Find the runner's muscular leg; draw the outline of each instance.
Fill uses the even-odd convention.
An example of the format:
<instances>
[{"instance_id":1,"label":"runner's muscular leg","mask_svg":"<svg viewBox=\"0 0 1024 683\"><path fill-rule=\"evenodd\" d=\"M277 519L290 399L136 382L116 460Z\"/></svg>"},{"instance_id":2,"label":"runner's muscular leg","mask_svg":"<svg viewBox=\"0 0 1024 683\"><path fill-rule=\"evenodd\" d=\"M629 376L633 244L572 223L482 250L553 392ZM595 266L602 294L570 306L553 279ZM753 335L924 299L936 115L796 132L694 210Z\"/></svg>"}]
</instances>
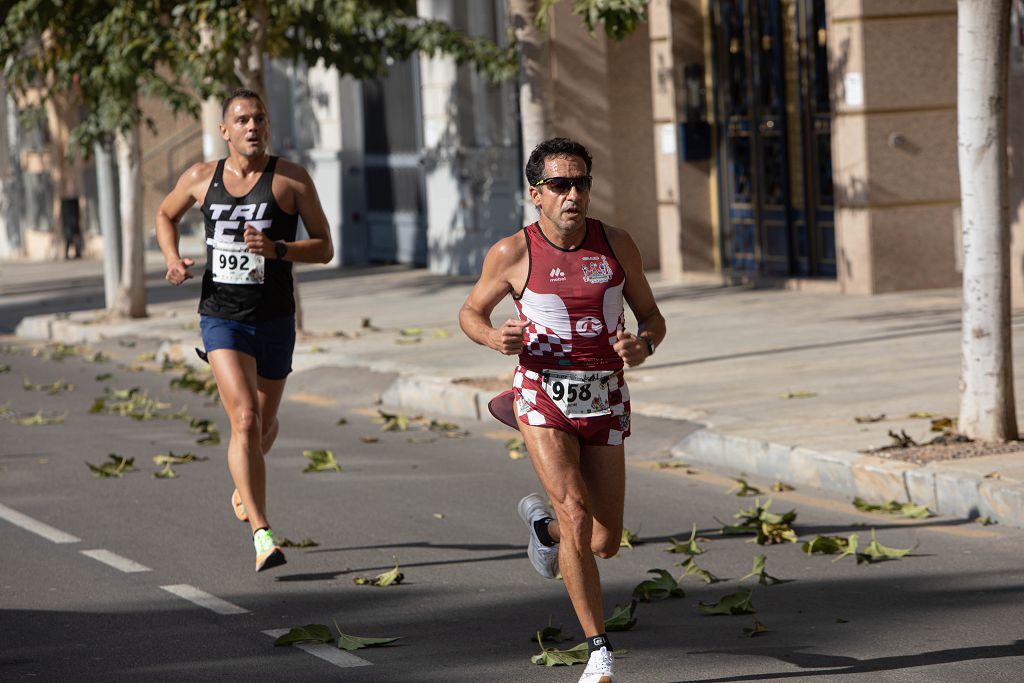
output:
<instances>
[{"instance_id":1,"label":"runner's muscular leg","mask_svg":"<svg viewBox=\"0 0 1024 683\"><path fill-rule=\"evenodd\" d=\"M279 430L279 422L277 416L278 411L285 387L286 379L273 380L257 376L257 383L262 432L262 452L264 456L271 450Z\"/></svg>"},{"instance_id":2,"label":"runner's muscular leg","mask_svg":"<svg viewBox=\"0 0 1024 683\"><path fill-rule=\"evenodd\" d=\"M216 380L221 400L231 422L231 435L228 447L228 467L245 508L252 530L269 526L265 514L265 468L261 444L262 434L257 383L255 357L232 349L217 349L209 353L209 361Z\"/></svg>"},{"instance_id":3,"label":"runner's muscular leg","mask_svg":"<svg viewBox=\"0 0 1024 683\"><path fill-rule=\"evenodd\" d=\"M615 446L584 446L581 458L581 472L587 487L590 509L593 515L593 528L591 540L591 548L594 553L603 558L610 558L618 553L621 541L625 489L624 444Z\"/></svg>"},{"instance_id":4,"label":"runner's muscular leg","mask_svg":"<svg viewBox=\"0 0 1024 683\"><path fill-rule=\"evenodd\" d=\"M540 481L552 502L556 518L548 527L552 537L559 541L559 568L579 621L587 638L604 632L603 601L598 570L591 550L592 526L592 513L589 505L587 487L580 469L580 447L576 436L555 429L525 425L521 423L520 430Z\"/></svg>"}]
</instances>

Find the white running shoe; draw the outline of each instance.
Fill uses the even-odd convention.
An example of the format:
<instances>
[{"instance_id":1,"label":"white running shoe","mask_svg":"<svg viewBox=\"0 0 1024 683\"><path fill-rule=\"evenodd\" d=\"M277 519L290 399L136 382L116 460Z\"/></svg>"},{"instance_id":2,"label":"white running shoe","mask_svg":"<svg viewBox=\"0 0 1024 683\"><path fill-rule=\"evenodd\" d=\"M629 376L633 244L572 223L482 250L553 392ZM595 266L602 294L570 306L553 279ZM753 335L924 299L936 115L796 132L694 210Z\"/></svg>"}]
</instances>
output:
<instances>
[{"instance_id":1,"label":"white running shoe","mask_svg":"<svg viewBox=\"0 0 1024 683\"><path fill-rule=\"evenodd\" d=\"M558 544L549 548L542 544L536 534L534 526L534 522L541 519L554 516L539 494L531 493L523 498L518 505L518 514L529 529L529 538L527 550L528 556L536 571L544 578L553 579L558 575Z\"/></svg>"},{"instance_id":2,"label":"white running shoe","mask_svg":"<svg viewBox=\"0 0 1024 683\"><path fill-rule=\"evenodd\" d=\"M604 646L593 652L592 652L585 670L579 680L579 683L615 683L616 679L614 673L614 657L612 652L607 650Z\"/></svg>"}]
</instances>

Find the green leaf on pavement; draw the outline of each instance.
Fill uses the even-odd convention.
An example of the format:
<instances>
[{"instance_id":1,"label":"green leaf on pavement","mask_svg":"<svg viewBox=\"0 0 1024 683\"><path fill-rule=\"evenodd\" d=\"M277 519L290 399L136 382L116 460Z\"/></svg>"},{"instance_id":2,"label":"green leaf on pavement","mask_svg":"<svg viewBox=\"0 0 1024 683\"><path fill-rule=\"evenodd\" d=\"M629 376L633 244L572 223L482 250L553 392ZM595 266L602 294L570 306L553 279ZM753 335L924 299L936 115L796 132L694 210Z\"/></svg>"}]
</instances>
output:
<instances>
[{"instance_id":1,"label":"green leaf on pavement","mask_svg":"<svg viewBox=\"0 0 1024 683\"><path fill-rule=\"evenodd\" d=\"M777 481L772 484L771 489L777 492L784 492L791 491L795 490L795 487L781 481Z\"/></svg>"},{"instance_id":2,"label":"green leaf on pavement","mask_svg":"<svg viewBox=\"0 0 1024 683\"><path fill-rule=\"evenodd\" d=\"M994 524L994 522L991 517L987 516L982 516L980 517L976 517L974 521L979 524L986 526Z\"/></svg>"},{"instance_id":3,"label":"green leaf on pavement","mask_svg":"<svg viewBox=\"0 0 1024 683\"><path fill-rule=\"evenodd\" d=\"M548 625L541 630L536 632L534 637L540 642L549 642L560 643L571 639L571 636L563 635L561 627L553 626L553 621L551 616L549 616Z\"/></svg>"},{"instance_id":4,"label":"green leaf on pavement","mask_svg":"<svg viewBox=\"0 0 1024 683\"><path fill-rule=\"evenodd\" d=\"M852 504L859 510L865 512L875 512L879 513L901 515L908 518L923 519L933 516L933 514L926 506L908 502L903 503L893 500L887 502L882 504L873 504L859 497L855 497Z\"/></svg>"},{"instance_id":5,"label":"green leaf on pavement","mask_svg":"<svg viewBox=\"0 0 1024 683\"><path fill-rule=\"evenodd\" d=\"M630 549L634 549L634 546L642 543L638 534L633 532L629 529L623 528L620 541L620 547L626 547Z\"/></svg>"},{"instance_id":6,"label":"green leaf on pavement","mask_svg":"<svg viewBox=\"0 0 1024 683\"><path fill-rule=\"evenodd\" d=\"M527 457L527 453L524 441L521 438L515 437L505 441L505 447L508 453L509 458L515 460L523 459Z\"/></svg>"},{"instance_id":7,"label":"green leaf on pavement","mask_svg":"<svg viewBox=\"0 0 1024 683\"><path fill-rule=\"evenodd\" d=\"M70 345L60 342L37 348L32 351L32 357L42 357L46 359L59 362L68 357L76 356L79 352L79 348L73 345Z\"/></svg>"},{"instance_id":8,"label":"green leaf on pavement","mask_svg":"<svg viewBox=\"0 0 1024 683\"><path fill-rule=\"evenodd\" d=\"M735 492L736 497L742 497L759 495L761 491L758 487L752 486L743 478L733 478L736 484L725 493L732 493Z\"/></svg>"},{"instance_id":9,"label":"green leaf on pavement","mask_svg":"<svg viewBox=\"0 0 1024 683\"><path fill-rule=\"evenodd\" d=\"M463 430L462 430L458 424L444 421L440 421L435 419L431 419L428 425L428 429L433 432L439 432L448 436L452 435L457 436L464 436L469 433Z\"/></svg>"},{"instance_id":10,"label":"green leaf on pavement","mask_svg":"<svg viewBox=\"0 0 1024 683\"><path fill-rule=\"evenodd\" d=\"M42 411L38 411L30 416L18 418L12 418L13 423L23 426L43 426L63 423L66 418L67 413L45 415Z\"/></svg>"},{"instance_id":11,"label":"green leaf on pavement","mask_svg":"<svg viewBox=\"0 0 1024 683\"><path fill-rule=\"evenodd\" d=\"M914 548L904 549L900 549L888 547L883 545L877 541L875 529L871 529L871 543L867 546L863 552L857 553L858 564L863 563L870 563L900 558L910 554Z\"/></svg>"},{"instance_id":12,"label":"green leaf on pavement","mask_svg":"<svg viewBox=\"0 0 1024 683\"><path fill-rule=\"evenodd\" d=\"M886 418L886 414L880 414L876 416L869 415L861 416L855 416L854 421L859 424L875 423L882 421Z\"/></svg>"},{"instance_id":13,"label":"green leaf on pavement","mask_svg":"<svg viewBox=\"0 0 1024 683\"><path fill-rule=\"evenodd\" d=\"M686 542L680 542L674 538L669 539L671 544L664 552L678 554L686 554L692 556L703 554L707 552L697 544L696 531L696 524L693 523L690 537Z\"/></svg>"},{"instance_id":14,"label":"green leaf on pavement","mask_svg":"<svg viewBox=\"0 0 1024 683\"><path fill-rule=\"evenodd\" d=\"M789 526L796 518L796 510L791 510L781 515L769 512L772 500L768 499L763 506L755 498L755 506L747 510L741 510L733 516L741 522L733 525L724 525L722 529L723 535L754 534L756 543L760 545L781 543L786 541L796 543L797 539L796 532Z\"/></svg>"},{"instance_id":15,"label":"green leaf on pavement","mask_svg":"<svg viewBox=\"0 0 1024 683\"><path fill-rule=\"evenodd\" d=\"M304 450L302 455L310 461L302 473L330 471L341 472L343 468L337 463L333 451L329 450Z\"/></svg>"},{"instance_id":16,"label":"green leaf on pavement","mask_svg":"<svg viewBox=\"0 0 1024 683\"><path fill-rule=\"evenodd\" d=\"M188 390L194 393L209 396L213 396L217 394L217 388L215 379L210 371L199 371L188 368L186 368L183 373L179 376L170 380L170 387L175 388Z\"/></svg>"},{"instance_id":17,"label":"green leaf on pavement","mask_svg":"<svg viewBox=\"0 0 1024 683\"><path fill-rule=\"evenodd\" d=\"M409 327L403 328L400 332L401 336L411 337L415 337L420 335L424 332L422 327Z\"/></svg>"},{"instance_id":18,"label":"green leaf on pavement","mask_svg":"<svg viewBox=\"0 0 1024 683\"><path fill-rule=\"evenodd\" d=\"M10 372L12 368L9 364L0 364L0 374L5 374Z\"/></svg>"},{"instance_id":19,"label":"green leaf on pavement","mask_svg":"<svg viewBox=\"0 0 1024 683\"><path fill-rule=\"evenodd\" d=\"M134 458L128 458L111 452L108 456L108 461L97 465L86 462L87 465L96 477L101 478L122 477L124 472L134 468Z\"/></svg>"},{"instance_id":20,"label":"green leaf on pavement","mask_svg":"<svg viewBox=\"0 0 1024 683\"><path fill-rule=\"evenodd\" d=\"M407 431L409 427L409 418L405 415L401 413L391 414L379 410L377 419L376 417L374 421L382 424L380 431Z\"/></svg>"},{"instance_id":21,"label":"green leaf on pavement","mask_svg":"<svg viewBox=\"0 0 1024 683\"><path fill-rule=\"evenodd\" d=\"M75 385L63 381L63 379L59 379L52 383L46 384L36 384L25 378L23 381L23 388L27 391L44 392L50 395L56 395L68 391L74 391Z\"/></svg>"},{"instance_id":22,"label":"green leaf on pavement","mask_svg":"<svg viewBox=\"0 0 1024 683\"><path fill-rule=\"evenodd\" d=\"M108 372L106 373L102 373L95 376L95 381L99 382L103 382L109 380L113 378L113 373Z\"/></svg>"},{"instance_id":23,"label":"green leaf on pavement","mask_svg":"<svg viewBox=\"0 0 1024 683\"><path fill-rule=\"evenodd\" d=\"M587 642L583 642L567 650L559 650L555 648L545 648L540 638L540 633L537 633L537 639L541 649L540 653L531 657L531 661L535 664L542 665L550 667L555 666L571 666L577 664L586 664L589 660L589 648Z\"/></svg>"},{"instance_id":24,"label":"green leaf on pavement","mask_svg":"<svg viewBox=\"0 0 1024 683\"><path fill-rule=\"evenodd\" d=\"M769 629L755 617L753 617L753 625L750 627L745 627L742 629L744 634L748 637L755 637L768 631Z\"/></svg>"},{"instance_id":25,"label":"green leaf on pavement","mask_svg":"<svg viewBox=\"0 0 1024 683\"><path fill-rule=\"evenodd\" d=\"M384 572L372 578L360 577L354 577L353 580L357 585L369 585L383 587L400 584L404 578L404 574L400 572L397 558L393 556L395 564L394 569Z\"/></svg>"},{"instance_id":26,"label":"green leaf on pavement","mask_svg":"<svg viewBox=\"0 0 1024 683\"><path fill-rule=\"evenodd\" d=\"M711 604L700 602L698 606L701 613L707 615L731 615L754 614L756 611L752 603L752 591L748 589L724 596L718 602Z\"/></svg>"},{"instance_id":27,"label":"green leaf on pavement","mask_svg":"<svg viewBox=\"0 0 1024 683\"><path fill-rule=\"evenodd\" d=\"M280 542L280 547L287 547L302 548L315 547L319 546L319 543L308 537L304 537L298 541L293 541L287 538L283 538Z\"/></svg>"},{"instance_id":28,"label":"green leaf on pavement","mask_svg":"<svg viewBox=\"0 0 1024 683\"><path fill-rule=\"evenodd\" d=\"M278 637L274 642L274 646L284 646L305 643L329 643L333 641L334 637L330 630L326 625L316 624L312 624L304 626L292 628L289 632Z\"/></svg>"},{"instance_id":29,"label":"green leaf on pavement","mask_svg":"<svg viewBox=\"0 0 1024 683\"><path fill-rule=\"evenodd\" d=\"M805 542L802 546L803 551L809 555L817 553L824 554L838 554L839 556L832 561L835 562L840 560L847 556L856 554L858 549L859 535L855 533L846 538L838 536L825 536L819 535L810 541Z\"/></svg>"},{"instance_id":30,"label":"green leaf on pavement","mask_svg":"<svg viewBox=\"0 0 1024 683\"><path fill-rule=\"evenodd\" d=\"M178 474L173 470L171 462L166 462L163 470L158 471L153 473L154 478L166 479L170 479L177 478Z\"/></svg>"},{"instance_id":31,"label":"green leaf on pavement","mask_svg":"<svg viewBox=\"0 0 1024 683\"><path fill-rule=\"evenodd\" d=\"M344 417L340 417L336 422L336 426L341 426L346 425L348 424L348 420Z\"/></svg>"},{"instance_id":32,"label":"green leaf on pavement","mask_svg":"<svg viewBox=\"0 0 1024 683\"><path fill-rule=\"evenodd\" d=\"M144 352L137 355L135 359L138 362L151 362L156 360L156 352Z\"/></svg>"},{"instance_id":33,"label":"green leaf on pavement","mask_svg":"<svg viewBox=\"0 0 1024 683\"><path fill-rule=\"evenodd\" d=\"M627 604L619 604L615 605L610 616L604 621L605 631L626 631L630 630L636 625L637 621L635 614L637 604L637 600L633 600Z\"/></svg>"},{"instance_id":34,"label":"green leaf on pavement","mask_svg":"<svg viewBox=\"0 0 1024 683\"><path fill-rule=\"evenodd\" d=\"M782 583L786 581L769 575L766 570L766 556L762 554L754 556L753 568L751 572L741 578L740 581L756 576L760 584L765 586L776 583Z\"/></svg>"},{"instance_id":35,"label":"green leaf on pavement","mask_svg":"<svg viewBox=\"0 0 1024 683\"><path fill-rule=\"evenodd\" d=\"M694 557L691 556L678 565L684 569L683 577L693 575L698 577L708 584L717 583L720 579L698 565Z\"/></svg>"},{"instance_id":36,"label":"green leaf on pavement","mask_svg":"<svg viewBox=\"0 0 1024 683\"><path fill-rule=\"evenodd\" d=\"M178 455L173 453L173 451L170 451L166 454L160 454L153 457L154 463L158 465L162 464L167 465L183 464L188 463L208 460L209 458L197 456L191 452Z\"/></svg>"},{"instance_id":37,"label":"green leaf on pavement","mask_svg":"<svg viewBox=\"0 0 1024 683\"><path fill-rule=\"evenodd\" d=\"M108 362L112 359L102 352L95 352L92 356L88 358L88 362L95 363L104 363Z\"/></svg>"},{"instance_id":38,"label":"green leaf on pavement","mask_svg":"<svg viewBox=\"0 0 1024 683\"><path fill-rule=\"evenodd\" d=\"M658 578L645 580L633 588L633 597L642 601L660 600L672 597L680 598L685 597L685 593L676 580L665 569L652 569L647 572L657 574Z\"/></svg>"},{"instance_id":39,"label":"green leaf on pavement","mask_svg":"<svg viewBox=\"0 0 1024 683\"><path fill-rule=\"evenodd\" d=\"M685 468L690 464L676 460L672 461L664 461L653 463L650 468L657 470Z\"/></svg>"},{"instance_id":40,"label":"green leaf on pavement","mask_svg":"<svg viewBox=\"0 0 1024 683\"><path fill-rule=\"evenodd\" d=\"M339 631L339 635L336 642L339 649L350 651L366 648L383 646L394 642L400 639L400 637L364 637L351 635L343 633Z\"/></svg>"}]
</instances>

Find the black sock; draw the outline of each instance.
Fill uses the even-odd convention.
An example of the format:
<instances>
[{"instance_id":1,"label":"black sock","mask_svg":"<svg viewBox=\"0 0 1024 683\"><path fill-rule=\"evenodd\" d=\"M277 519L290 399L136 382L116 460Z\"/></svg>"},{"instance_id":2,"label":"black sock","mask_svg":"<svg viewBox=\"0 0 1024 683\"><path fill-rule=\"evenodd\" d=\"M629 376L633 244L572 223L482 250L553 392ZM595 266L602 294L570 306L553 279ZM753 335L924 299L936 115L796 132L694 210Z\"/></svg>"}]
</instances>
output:
<instances>
[{"instance_id":1,"label":"black sock","mask_svg":"<svg viewBox=\"0 0 1024 683\"><path fill-rule=\"evenodd\" d=\"M269 531L271 527L267 526L266 526L255 529L253 532L254 537L256 533L261 530Z\"/></svg>"},{"instance_id":2,"label":"black sock","mask_svg":"<svg viewBox=\"0 0 1024 683\"><path fill-rule=\"evenodd\" d=\"M548 530L548 526L550 522L555 521L550 517L546 517L536 521L533 524L535 532L542 545L549 547L553 547L557 543L551 536Z\"/></svg>"},{"instance_id":3,"label":"black sock","mask_svg":"<svg viewBox=\"0 0 1024 683\"><path fill-rule=\"evenodd\" d=\"M587 639L589 652L594 652L598 650L602 647L605 647L610 653L614 650L608 639L606 634L602 633Z\"/></svg>"}]
</instances>

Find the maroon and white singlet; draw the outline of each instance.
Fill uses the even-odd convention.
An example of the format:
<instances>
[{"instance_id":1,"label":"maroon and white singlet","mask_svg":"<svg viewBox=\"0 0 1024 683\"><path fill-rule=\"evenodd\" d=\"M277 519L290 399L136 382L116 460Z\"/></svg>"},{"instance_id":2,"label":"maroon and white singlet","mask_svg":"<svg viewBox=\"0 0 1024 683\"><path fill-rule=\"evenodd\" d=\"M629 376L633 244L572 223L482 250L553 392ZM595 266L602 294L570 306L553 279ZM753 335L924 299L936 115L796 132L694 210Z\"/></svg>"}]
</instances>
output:
<instances>
[{"instance_id":1,"label":"maroon and white singlet","mask_svg":"<svg viewBox=\"0 0 1024 683\"><path fill-rule=\"evenodd\" d=\"M524 228L529 256L529 273L521 295L513 295L520 319L530 321L524 331L524 346L513 381L517 418L526 424L550 427L578 435L582 444L617 445L630 433L629 395L622 374L623 362L613 348L618 330L624 328L623 288L626 274L613 252L601 221L587 218L585 239L578 247L568 250L557 247L546 238L536 222Z\"/></svg>"}]
</instances>

